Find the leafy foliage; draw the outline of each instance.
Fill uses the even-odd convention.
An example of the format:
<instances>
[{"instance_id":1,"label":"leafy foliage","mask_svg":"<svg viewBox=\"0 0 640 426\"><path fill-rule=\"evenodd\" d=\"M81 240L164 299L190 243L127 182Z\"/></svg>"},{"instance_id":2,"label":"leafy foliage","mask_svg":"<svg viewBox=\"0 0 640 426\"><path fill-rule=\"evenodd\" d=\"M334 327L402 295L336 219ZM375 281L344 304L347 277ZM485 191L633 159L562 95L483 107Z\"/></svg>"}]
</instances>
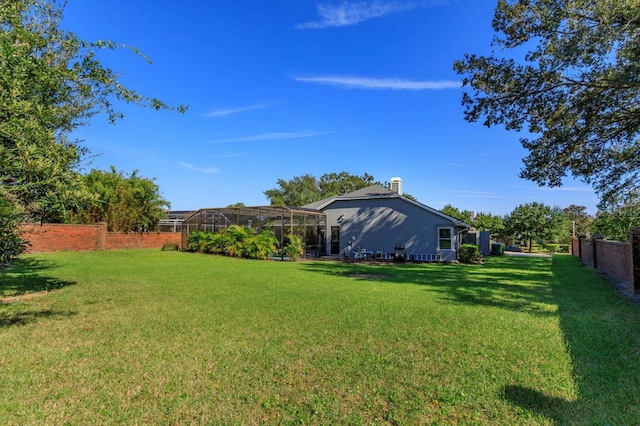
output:
<instances>
[{"instance_id":1,"label":"leafy foliage","mask_svg":"<svg viewBox=\"0 0 640 426\"><path fill-rule=\"evenodd\" d=\"M500 216L481 212L476 214L472 211L466 210L461 210L448 203L439 211L460 220L461 220L470 225L475 229L479 231L489 231L492 237L499 237L504 236L505 227L503 218Z\"/></svg>"},{"instance_id":2,"label":"leafy foliage","mask_svg":"<svg viewBox=\"0 0 640 426\"><path fill-rule=\"evenodd\" d=\"M112 166L110 171L93 170L82 178L92 198L71 217L71 221L79 223L91 223L106 222L109 231L124 232L140 232L153 230L165 215L165 210L171 205L160 194L158 185L149 179L138 176L138 172L134 171L127 177Z\"/></svg>"},{"instance_id":3,"label":"leafy foliage","mask_svg":"<svg viewBox=\"0 0 640 426\"><path fill-rule=\"evenodd\" d=\"M459 249L459 253L458 256L460 261L464 263L470 263L479 261L482 257L480 251L479 246L474 244L462 244Z\"/></svg>"},{"instance_id":4,"label":"leafy foliage","mask_svg":"<svg viewBox=\"0 0 640 426\"><path fill-rule=\"evenodd\" d=\"M492 237L496 238L504 236L505 232L505 227L503 217L489 213L477 213L474 219L471 223L474 228L479 231L489 231Z\"/></svg>"},{"instance_id":5,"label":"leafy foliage","mask_svg":"<svg viewBox=\"0 0 640 426\"><path fill-rule=\"evenodd\" d=\"M14 205L0 195L0 267L11 264L12 259L26 250L26 242L20 237L19 230L19 224L21 220L19 213Z\"/></svg>"},{"instance_id":6,"label":"leafy foliage","mask_svg":"<svg viewBox=\"0 0 640 426\"><path fill-rule=\"evenodd\" d=\"M264 191L265 196L269 199L271 205L300 206L322 199L322 194L317 180L313 175L308 174L295 177L289 181L282 179L278 179L277 183L279 187Z\"/></svg>"},{"instance_id":7,"label":"leafy foliage","mask_svg":"<svg viewBox=\"0 0 640 426\"><path fill-rule=\"evenodd\" d=\"M249 236L244 245L244 252L242 256L257 259L267 259L277 251L278 246L278 242L272 230L264 229L261 233Z\"/></svg>"},{"instance_id":8,"label":"leafy foliage","mask_svg":"<svg viewBox=\"0 0 640 426\"><path fill-rule=\"evenodd\" d=\"M326 174L320 177L318 184L322 198L349 193L376 183L373 176L366 173L361 176L352 175L346 172L342 172L338 174L334 173Z\"/></svg>"},{"instance_id":9,"label":"leafy foliage","mask_svg":"<svg viewBox=\"0 0 640 426\"><path fill-rule=\"evenodd\" d=\"M164 243L161 249L161 251L179 251L180 249L180 247L178 243L172 242L167 242L165 243Z\"/></svg>"},{"instance_id":10,"label":"leafy foliage","mask_svg":"<svg viewBox=\"0 0 640 426\"><path fill-rule=\"evenodd\" d=\"M265 196L269 199L271 205L301 206L333 196L339 195L355 191L376 184L380 185L388 188L389 184L375 181L373 176L366 173L362 176L352 175L346 172L336 173L324 174L318 179L314 176L310 174L295 177L288 181L283 179L278 179L277 183L280 188L274 188L264 191ZM414 201L418 201L411 195L404 192L403 196Z\"/></svg>"},{"instance_id":11,"label":"leafy foliage","mask_svg":"<svg viewBox=\"0 0 640 426\"><path fill-rule=\"evenodd\" d=\"M296 261L300 256L300 255L304 254L304 244L302 239L300 236L291 234L287 236L287 241L283 250L283 254L291 259L291 260Z\"/></svg>"},{"instance_id":12,"label":"leafy foliage","mask_svg":"<svg viewBox=\"0 0 640 426\"><path fill-rule=\"evenodd\" d=\"M545 246L551 253L559 253L557 252L564 253L568 253L572 245L568 244L562 244L550 243Z\"/></svg>"},{"instance_id":13,"label":"leafy foliage","mask_svg":"<svg viewBox=\"0 0 640 426\"><path fill-rule=\"evenodd\" d=\"M604 211L599 211L592 223L592 232L599 234L606 239L629 242L630 232L633 227L640 226L640 201L636 201L611 208Z\"/></svg>"},{"instance_id":14,"label":"leafy foliage","mask_svg":"<svg viewBox=\"0 0 640 426\"><path fill-rule=\"evenodd\" d=\"M277 251L279 245L274 233L269 229L264 229L260 234L254 234L250 230L239 225L232 225L219 232L215 233L204 231L195 231L189 234L187 238L188 249L196 252L227 255L233 257L242 257L256 259L267 259Z\"/></svg>"},{"instance_id":15,"label":"leafy foliage","mask_svg":"<svg viewBox=\"0 0 640 426\"><path fill-rule=\"evenodd\" d=\"M472 222L473 211L464 210L462 211L455 207L450 204L446 204L440 211L443 213L462 221L468 224Z\"/></svg>"},{"instance_id":16,"label":"leafy foliage","mask_svg":"<svg viewBox=\"0 0 640 426\"><path fill-rule=\"evenodd\" d=\"M187 250L197 252L205 252L207 246L205 237L211 234L202 230L198 230L190 233L187 237Z\"/></svg>"},{"instance_id":17,"label":"leafy foliage","mask_svg":"<svg viewBox=\"0 0 640 426\"><path fill-rule=\"evenodd\" d=\"M533 202L528 204L520 205L513 210L505 219L505 226L507 233L517 239L525 240L529 242L529 250L531 251L533 241L552 241L556 242L566 237L568 232L566 224L566 218L559 207L550 207L542 203Z\"/></svg>"},{"instance_id":18,"label":"leafy foliage","mask_svg":"<svg viewBox=\"0 0 640 426\"><path fill-rule=\"evenodd\" d=\"M89 198L76 171L87 151L78 141L69 139L70 132L87 122L89 118L103 111L111 123L123 116L114 108L117 100L157 109L174 109L185 111L184 107L173 108L158 99L145 97L122 85L116 72L103 66L96 58L96 52L102 49L114 49L123 46L107 41L88 42L60 28L64 4L56 0L0 0L0 165L0 196L12 203L23 213L24 220L46 222L63 222ZM135 54L142 56L136 49L130 49Z\"/></svg>"},{"instance_id":19,"label":"leafy foliage","mask_svg":"<svg viewBox=\"0 0 640 426\"><path fill-rule=\"evenodd\" d=\"M563 213L564 213L567 219L568 224L571 228L572 235L575 232L576 235L585 235L590 233L591 225L593 221L593 217L586 212L586 207L584 206L571 205L563 209Z\"/></svg>"},{"instance_id":20,"label":"leafy foliage","mask_svg":"<svg viewBox=\"0 0 640 426\"><path fill-rule=\"evenodd\" d=\"M520 141L529 152L520 175L541 185L560 186L563 178L569 173L592 184L600 196L603 207L621 194L640 189L640 113L638 107L640 102L640 5L637 0L498 0L493 23L495 34L493 56L466 55L454 65L456 72L466 75L463 83L474 90L464 94L462 101L467 121L474 122L484 118L485 126L504 125L507 130L529 131L533 136ZM524 56L518 59L518 54L526 50Z\"/></svg>"}]
</instances>

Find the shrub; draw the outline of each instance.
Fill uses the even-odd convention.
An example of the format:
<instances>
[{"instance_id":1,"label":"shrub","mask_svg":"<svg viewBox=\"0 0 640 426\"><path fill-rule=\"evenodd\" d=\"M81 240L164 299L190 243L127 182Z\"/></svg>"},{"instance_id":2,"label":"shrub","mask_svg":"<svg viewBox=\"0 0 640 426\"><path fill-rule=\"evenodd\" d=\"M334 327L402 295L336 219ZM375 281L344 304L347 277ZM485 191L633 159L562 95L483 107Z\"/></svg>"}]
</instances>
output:
<instances>
[{"instance_id":1,"label":"shrub","mask_svg":"<svg viewBox=\"0 0 640 426\"><path fill-rule=\"evenodd\" d=\"M551 253L555 253L559 251L559 248L560 244L550 243L551 244L547 244L546 247Z\"/></svg>"},{"instance_id":2,"label":"shrub","mask_svg":"<svg viewBox=\"0 0 640 426\"><path fill-rule=\"evenodd\" d=\"M210 233L203 231L194 231L188 235L187 240L188 251L205 252L207 244L207 238Z\"/></svg>"},{"instance_id":3,"label":"shrub","mask_svg":"<svg viewBox=\"0 0 640 426\"><path fill-rule=\"evenodd\" d=\"M559 244L551 243L546 245L547 250L552 253L567 253L569 252L570 244Z\"/></svg>"},{"instance_id":4,"label":"shrub","mask_svg":"<svg viewBox=\"0 0 640 426\"><path fill-rule=\"evenodd\" d=\"M300 236L290 234L287 237L287 241L283 250L283 254L289 258L294 261L298 259L300 255L304 254L304 249L303 242Z\"/></svg>"},{"instance_id":5,"label":"shrub","mask_svg":"<svg viewBox=\"0 0 640 426\"><path fill-rule=\"evenodd\" d=\"M178 243L174 242L165 242L162 247L161 250L162 251L179 251L179 247Z\"/></svg>"},{"instance_id":6,"label":"shrub","mask_svg":"<svg viewBox=\"0 0 640 426\"><path fill-rule=\"evenodd\" d=\"M266 229L259 234L251 236L245 240L243 256L256 259L268 259L271 255L277 251L278 242L273 231Z\"/></svg>"},{"instance_id":7,"label":"shrub","mask_svg":"<svg viewBox=\"0 0 640 426\"><path fill-rule=\"evenodd\" d=\"M232 225L227 228L215 233L203 231L194 231L187 237L188 247L189 251L195 251L205 253L223 254L234 257L242 257L260 259L266 259L277 251L278 243L273 232L266 228L262 233L255 235L244 227L237 225Z\"/></svg>"},{"instance_id":8,"label":"shrub","mask_svg":"<svg viewBox=\"0 0 640 426\"><path fill-rule=\"evenodd\" d=\"M481 259L481 255L480 250L478 245L472 244L461 244L459 251L459 259L461 262L468 263L476 262Z\"/></svg>"}]
</instances>

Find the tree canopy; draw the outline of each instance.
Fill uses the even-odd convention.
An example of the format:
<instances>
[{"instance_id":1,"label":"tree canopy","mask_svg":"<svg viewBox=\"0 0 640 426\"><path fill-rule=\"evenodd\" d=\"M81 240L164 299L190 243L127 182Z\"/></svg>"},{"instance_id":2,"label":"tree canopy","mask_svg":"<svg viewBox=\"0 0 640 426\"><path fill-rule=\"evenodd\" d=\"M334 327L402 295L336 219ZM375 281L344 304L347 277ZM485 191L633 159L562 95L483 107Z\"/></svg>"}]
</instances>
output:
<instances>
[{"instance_id":1,"label":"tree canopy","mask_svg":"<svg viewBox=\"0 0 640 426\"><path fill-rule=\"evenodd\" d=\"M571 233L577 235L585 235L590 233L591 225L593 221L593 217L588 214L585 206L571 205L563 209L563 212L567 218L568 224L571 228Z\"/></svg>"},{"instance_id":2,"label":"tree canopy","mask_svg":"<svg viewBox=\"0 0 640 426\"><path fill-rule=\"evenodd\" d=\"M71 217L71 221L79 223L91 223L106 222L109 231L122 232L141 232L155 229L160 220L166 215L166 209L170 206L169 202L162 198L158 186L153 180L139 176L138 171L134 171L127 177L112 166L110 171L93 170L82 177L88 192L93 197Z\"/></svg>"},{"instance_id":3,"label":"tree canopy","mask_svg":"<svg viewBox=\"0 0 640 426\"><path fill-rule=\"evenodd\" d=\"M517 206L504 220L505 229L508 234L517 239L524 240L529 243L529 250L531 251L533 241L552 242L558 242L566 238L568 234L568 229L566 225L566 218L561 209L557 207L550 207L542 203L535 202Z\"/></svg>"},{"instance_id":4,"label":"tree canopy","mask_svg":"<svg viewBox=\"0 0 640 426\"><path fill-rule=\"evenodd\" d=\"M463 221L468 224L471 224L473 218L474 212L467 210L462 210L462 211L450 204L447 204L440 210L441 212L457 219Z\"/></svg>"},{"instance_id":5,"label":"tree canopy","mask_svg":"<svg viewBox=\"0 0 640 426\"><path fill-rule=\"evenodd\" d=\"M278 179L277 183L280 188L274 188L264 191L265 196L269 199L271 205L277 205L300 206L314 202L329 197L355 191L371 185L378 184L384 187L388 187L388 185L375 180L373 176L366 173L362 176L352 175L347 172L341 172L339 173L331 173L322 175L319 179L310 174L295 177L290 180ZM412 200L416 201L415 197L405 193L403 196Z\"/></svg>"},{"instance_id":6,"label":"tree canopy","mask_svg":"<svg viewBox=\"0 0 640 426\"><path fill-rule=\"evenodd\" d=\"M476 214L471 224L476 230L481 231L489 231L491 236L495 238L503 236L505 229L503 217L489 213L483 213L481 212Z\"/></svg>"},{"instance_id":7,"label":"tree canopy","mask_svg":"<svg viewBox=\"0 0 640 426\"><path fill-rule=\"evenodd\" d=\"M601 206L640 189L640 40L640 0L498 0L492 24L496 34L491 57L468 54L454 64L455 71L465 76L462 84L474 90L464 93L462 101L466 120L473 122L483 119L486 126L504 125L507 130L528 131L532 136L522 138L521 143L529 152L520 175L541 185L560 186L564 177L570 174L592 185L601 198Z\"/></svg>"},{"instance_id":8,"label":"tree canopy","mask_svg":"<svg viewBox=\"0 0 640 426\"><path fill-rule=\"evenodd\" d=\"M612 207L606 210L599 211L594 220L591 227L593 233L600 234L603 238L613 240L625 242L629 242L630 233L632 228L640 225L640 198L630 200L625 204Z\"/></svg>"},{"instance_id":9,"label":"tree canopy","mask_svg":"<svg viewBox=\"0 0 640 426\"><path fill-rule=\"evenodd\" d=\"M0 0L0 165L0 191L23 211L28 219L43 221L61 221L66 217L68 210L76 207L82 186L76 171L87 150L77 141L68 139L70 132L79 126L86 124L89 118L101 112L105 113L108 120L114 122L123 115L116 110L117 101L129 102L156 109L173 109L158 99L145 97L119 83L117 72L101 65L95 55L99 49L114 49L121 46L109 41L87 42L60 27L64 4L54 0Z\"/></svg>"},{"instance_id":10,"label":"tree canopy","mask_svg":"<svg viewBox=\"0 0 640 426\"><path fill-rule=\"evenodd\" d=\"M87 193L78 170L87 151L77 140L70 139L70 133L79 126L86 124L92 116L102 112L111 123L123 116L116 108L119 101L137 104L144 107L185 111L184 106L174 108L157 99L144 96L122 85L116 72L103 66L96 57L98 50L125 47L145 59L135 48L129 48L110 41L86 41L60 27L65 3L58 0L0 0L0 197L5 209L11 210L14 219L3 223L1 232L16 236L20 221L64 222L93 196Z\"/></svg>"}]
</instances>

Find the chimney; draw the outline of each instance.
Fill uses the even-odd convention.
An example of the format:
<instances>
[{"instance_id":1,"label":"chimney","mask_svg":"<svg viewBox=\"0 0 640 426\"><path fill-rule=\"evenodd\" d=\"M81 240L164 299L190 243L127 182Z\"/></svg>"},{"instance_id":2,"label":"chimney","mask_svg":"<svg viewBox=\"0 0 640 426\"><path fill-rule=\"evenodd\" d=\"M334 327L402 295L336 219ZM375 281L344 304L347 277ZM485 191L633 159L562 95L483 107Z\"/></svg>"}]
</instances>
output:
<instances>
[{"instance_id":1,"label":"chimney","mask_svg":"<svg viewBox=\"0 0 640 426\"><path fill-rule=\"evenodd\" d=\"M404 194L403 193L402 188L402 179L399 177L392 177L390 181L390 190L400 195Z\"/></svg>"}]
</instances>

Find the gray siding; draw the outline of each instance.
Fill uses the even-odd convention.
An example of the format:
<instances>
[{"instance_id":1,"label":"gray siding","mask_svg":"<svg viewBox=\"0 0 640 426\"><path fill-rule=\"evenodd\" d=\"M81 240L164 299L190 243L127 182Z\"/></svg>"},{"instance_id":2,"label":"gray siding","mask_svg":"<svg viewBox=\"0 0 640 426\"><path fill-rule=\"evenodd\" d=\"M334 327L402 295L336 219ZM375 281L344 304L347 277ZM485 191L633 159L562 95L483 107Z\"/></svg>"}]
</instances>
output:
<instances>
[{"instance_id":1,"label":"gray siding","mask_svg":"<svg viewBox=\"0 0 640 426\"><path fill-rule=\"evenodd\" d=\"M445 260L456 260L456 250L458 246L456 230L453 222L446 218L420 207L401 198L371 198L373 199L345 200L336 201L323 209L327 216L327 228L334 226L340 226L340 250L346 250L348 242L355 237L353 249L361 248L375 252L380 249L388 253L392 253L396 245L404 245L407 253L434 254L441 254ZM454 237L452 250L438 250L438 229L442 227L452 228Z\"/></svg>"}]
</instances>

